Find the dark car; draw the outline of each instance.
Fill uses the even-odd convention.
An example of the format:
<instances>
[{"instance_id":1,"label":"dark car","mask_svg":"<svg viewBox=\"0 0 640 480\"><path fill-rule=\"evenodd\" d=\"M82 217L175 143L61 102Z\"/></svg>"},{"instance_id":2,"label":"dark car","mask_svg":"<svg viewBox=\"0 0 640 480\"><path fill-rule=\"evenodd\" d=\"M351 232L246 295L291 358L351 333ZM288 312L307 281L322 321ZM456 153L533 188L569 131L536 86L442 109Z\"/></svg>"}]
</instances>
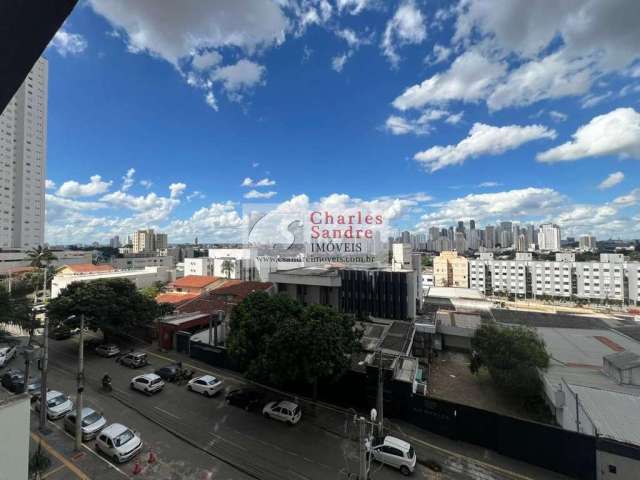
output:
<instances>
[{"instance_id":1,"label":"dark car","mask_svg":"<svg viewBox=\"0 0 640 480\"><path fill-rule=\"evenodd\" d=\"M24 372L16 369L11 369L2 376L1 384L6 388L13 393L22 393L25 389ZM30 377L27 387L27 392L34 397L38 396L40 393L40 379L35 377Z\"/></svg>"},{"instance_id":2,"label":"dark car","mask_svg":"<svg viewBox=\"0 0 640 480\"><path fill-rule=\"evenodd\" d=\"M248 411L260 409L265 401L266 396L264 392L257 389L247 388L231 390L226 396L225 400L230 405L239 406L237 407L243 408Z\"/></svg>"},{"instance_id":3,"label":"dark car","mask_svg":"<svg viewBox=\"0 0 640 480\"><path fill-rule=\"evenodd\" d=\"M55 340L62 340L70 338L73 336L71 329L67 327L59 327L54 329L49 333L49 337Z\"/></svg>"},{"instance_id":4,"label":"dark car","mask_svg":"<svg viewBox=\"0 0 640 480\"><path fill-rule=\"evenodd\" d=\"M156 370L155 373L156 374L166 381L172 382L176 381L181 370L177 364L170 364L162 367Z\"/></svg>"}]
</instances>

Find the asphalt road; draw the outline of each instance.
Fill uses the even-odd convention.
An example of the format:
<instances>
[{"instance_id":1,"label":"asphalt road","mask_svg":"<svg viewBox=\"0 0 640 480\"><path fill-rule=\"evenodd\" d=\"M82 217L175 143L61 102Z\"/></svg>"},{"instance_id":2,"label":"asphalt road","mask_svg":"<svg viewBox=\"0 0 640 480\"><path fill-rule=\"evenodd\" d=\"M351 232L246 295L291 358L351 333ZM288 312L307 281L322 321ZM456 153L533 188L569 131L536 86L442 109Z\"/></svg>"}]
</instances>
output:
<instances>
[{"instance_id":1,"label":"asphalt road","mask_svg":"<svg viewBox=\"0 0 640 480\"><path fill-rule=\"evenodd\" d=\"M357 443L329 432L305 420L305 411L302 420L297 426L290 426L265 418L258 412L247 412L242 409L224 404L224 391L218 397L208 398L188 391L186 387L168 383L163 391L150 397L129 388L130 378L143 373L151 372L163 364L162 360L150 357L151 365L137 369L131 369L117 364L114 359L106 359L87 351L85 355L85 404L103 412L108 421L122 423L140 432L147 448L152 450L161 462L169 467L165 478L206 478L209 471L215 479L311 480L346 479L349 472L357 472ZM73 395L77 362L77 344L72 340L50 342L49 386ZM387 467L374 466L375 474L372 478L381 480L402 478L401 473ZM114 390L111 394L102 393L99 381L106 372L112 377ZM223 378L226 390L242 386L233 379ZM421 471L424 467L419 465L415 478L433 478ZM346 430L354 430L348 425Z\"/></svg>"},{"instance_id":2,"label":"asphalt road","mask_svg":"<svg viewBox=\"0 0 640 480\"><path fill-rule=\"evenodd\" d=\"M251 413L224 403L224 391L218 397L208 398L188 391L186 387L168 383L163 391L151 397L130 389L129 382L134 376L153 371L167 362L150 353L151 365L138 369L131 369L117 364L115 359L105 359L86 349L85 354L85 387L84 404L102 412L109 422L122 423L140 433L145 445L141 458L143 462L151 450L158 460L152 465L146 465L144 473L136 478L204 480L212 479L311 480L346 479L358 472L356 429L348 415L334 412L316 415L304 409L301 422L293 427L265 418L258 412ZM413 478L425 479L527 480L533 478L556 478L538 475L526 476L517 474L435 448L425 449L425 445L414 444L420 461L429 455L444 467L439 475L421 464L417 465ZM61 341L50 340L49 388L60 390L75 397L77 360L77 338ZM403 479L397 470L377 464L372 464L371 480ZM225 391L242 386L242 380L222 373L217 375L225 383ZM101 378L106 372L112 377L114 389L109 395L101 390ZM123 478L130 478L135 462L117 466ZM15 359L12 366L19 366L20 360ZM104 477L93 475L98 480Z\"/></svg>"}]
</instances>

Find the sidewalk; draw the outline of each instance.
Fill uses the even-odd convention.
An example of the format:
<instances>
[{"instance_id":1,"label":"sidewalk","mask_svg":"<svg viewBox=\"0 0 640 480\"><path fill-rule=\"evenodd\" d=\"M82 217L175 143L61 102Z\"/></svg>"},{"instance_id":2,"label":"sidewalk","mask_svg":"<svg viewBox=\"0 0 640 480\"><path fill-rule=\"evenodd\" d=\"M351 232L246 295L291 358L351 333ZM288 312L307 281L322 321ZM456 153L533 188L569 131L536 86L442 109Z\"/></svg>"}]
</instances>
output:
<instances>
[{"instance_id":1,"label":"sidewalk","mask_svg":"<svg viewBox=\"0 0 640 480\"><path fill-rule=\"evenodd\" d=\"M426 465L428 461L435 461L443 467L443 478L449 478L446 474L464 473L471 474L476 478L483 478L499 480L567 480L568 477L533 465L500 455L493 451L477 446L452 440L432 433L407 423L393 419L386 419L385 426L390 434L410 441L415 450L420 463ZM355 440L357 431L353 427L353 417L355 410L350 411L339 407L319 402L316 409L310 406L305 408L304 403L309 403L309 399L299 398L305 412L305 422L311 423L325 431L338 437ZM152 347L147 350L150 355L169 360L182 361L183 365L206 372L212 372L221 377L232 379L240 383L246 382L239 373L217 368L174 351L161 353Z\"/></svg>"},{"instance_id":2,"label":"sidewalk","mask_svg":"<svg viewBox=\"0 0 640 480\"><path fill-rule=\"evenodd\" d=\"M51 465L41 476L41 480L90 480L94 479L107 480L122 480L134 478L146 479L173 478L173 469L156 459L153 463L149 463L148 451L144 449L136 458L124 464L114 465L105 458L96 452L93 440L84 442L82 452L76 452L73 438L62 429L58 422L48 422L50 433L43 435L38 430L38 415L31 411L31 423L30 456L36 451L39 443L51 461ZM140 473L135 474L136 463L139 463Z\"/></svg>"}]
</instances>

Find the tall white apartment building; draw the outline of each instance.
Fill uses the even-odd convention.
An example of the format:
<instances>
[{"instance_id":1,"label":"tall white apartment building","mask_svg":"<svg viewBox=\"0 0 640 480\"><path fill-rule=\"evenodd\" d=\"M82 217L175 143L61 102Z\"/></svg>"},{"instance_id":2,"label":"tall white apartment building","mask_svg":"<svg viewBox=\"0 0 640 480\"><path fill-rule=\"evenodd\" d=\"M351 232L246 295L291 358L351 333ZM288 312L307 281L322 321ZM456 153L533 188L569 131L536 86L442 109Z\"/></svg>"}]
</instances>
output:
<instances>
[{"instance_id":1,"label":"tall white apartment building","mask_svg":"<svg viewBox=\"0 0 640 480\"><path fill-rule=\"evenodd\" d=\"M588 234L580 236L579 241L579 249L582 251L592 251L592 252L597 250L596 239L597 238L593 236Z\"/></svg>"},{"instance_id":2,"label":"tall white apartment building","mask_svg":"<svg viewBox=\"0 0 640 480\"><path fill-rule=\"evenodd\" d=\"M157 233L152 229L147 229L145 230L137 230L132 236L132 253L156 252L158 250L166 250L168 247L168 239L167 234L161 233Z\"/></svg>"},{"instance_id":3,"label":"tall white apartment building","mask_svg":"<svg viewBox=\"0 0 640 480\"><path fill-rule=\"evenodd\" d=\"M205 276L214 276L215 270L215 259L208 257L199 257L195 258L184 258L184 275L186 276L190 275Z\"/></svg>"},{"instance_id":4,"label":"tall white apartment building","mask_svg":"<svg viewBox=\"0 0 640 480\"><path fill-rule=\"evenodd\" d=\"M630 304L639 305L640 303L640 263L636 262L629 262L625 267L625 276L627 280L627 294L628 300Z\"/></svg>"},{"instance_id":5,"label":"tall white apartment building","mask_svg":"<svg viewBox=\"0 0 640 480\"><path fill-rule=\"evenodd\" d=\"M44 243L44 231L45 209L44 201L46 160L47 125L48 71L47 59L39 58L25 80L0 116L0 248L30 248Z\"/></svg>"},{"instance_id":6,"label":"tall white apartment building","mask_svg":"<svg viewBox=\"0 0 640 480\"><path fill-rule=\"evenodd\" d=\"M549 223L540 226L538 236L539 249L543 251L550 251L552 252L559 251L561 247L561 235L560 226Z\"/></svg>"},{"instance_id":7,"label":"tall white apartment building","mask_svg":"<svg viewBox=\"0 0 640 480\"><path fill-rule=\"evenodd\" d=\"M624 255L620 254L600 254L600 262L576 262L577 292L578 297L589 299L625 301L625 272Z\"/></svg>"},{"instance_id":8,"label":"tall white apartment building","mask_svg":"<svg viewBox=\"0 0 640 480\"><path fill-rule=\"evenodd\" d=\"M555 257L555 261L534 261L530 263L529 267L531 271L532 287L532 294L534 297L539 296L547 296L569 298L576 294L576 285L574 271L575 254L567 253L557 253Z\"/></svg>"}]
</instances>

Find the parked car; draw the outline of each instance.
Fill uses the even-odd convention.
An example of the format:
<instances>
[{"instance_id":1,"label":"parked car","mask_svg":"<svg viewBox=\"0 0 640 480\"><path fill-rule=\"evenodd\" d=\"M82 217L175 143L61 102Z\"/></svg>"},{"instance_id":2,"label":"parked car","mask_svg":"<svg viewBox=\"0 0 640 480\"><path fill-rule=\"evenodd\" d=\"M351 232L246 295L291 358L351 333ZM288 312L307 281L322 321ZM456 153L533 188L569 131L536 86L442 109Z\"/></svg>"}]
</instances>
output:
<instances>
[{"instance_id":1,"label":"parked car","mask_svg":"<svg viewBox=\"0 0 640 480\"><path fill-rule=\"evenodd\" d=\"M366 445L367 451L376 461L393 467L399 469L404 476L413 473L416 463L416 456L413 447L407 442L392 436L387 436L382 439L374 439L373 442L367 441Z\"/></svg>"},{"instance_id":2,"label":"parked car","mask_svg":"<svg viewBox=\"0 0 640 480\"><path fill-rule=\"evenodd\" d=\"M178 378L181 368L176 364L170 364L162 367L156 370L155 373L159 376L165 381L174 382Z\"/></svg>"},{"instance_id":3,"label":"parked car","mask_svg":"<svg viewBox=\"0 0 640 480\"><path fill-rule=\"evenodd\" d=\"M49 390L46 395L47 407L47 417L51 420L55 420L63 417L73 409L73 402L64 393L54 390ZM40 411L42 399L38 399L35 406L36 410Z\"/></svg>"},{"instance_id":4,"label":"parked car","mask_svg":"<svg viewBox=\"0 0 640 480\"><path fill-rule=\"evenodd\" d=\"M212 397L220 392L223 388L222 381L211 375L206 375L197 377L190 380L187 385L188 390L200 393L206 396Z\"/></svg>"},{"instance_id":5,"label":"parked car","mask_svg":"<svg viewBox=\"0 0 640 480\"><path fill-rule=\"evenodd\" d=\"M11 369L4 373L1 380L1 384L10 391L14 393L22 393L25 389L24 371L16 369ZM26 390L33 398L37 398L40 394L40 379L37 377L30 377Z\"/></svg>"},{"instance_id":6,"label":"parked car","mask_svg":"<svg viewBox=\"0 0 640 480\"><path fill-rule=\"evenodd\" d=\"M62 340L67 339L72 337L73 335L72 330L67 327L62 326L60 327L55 328L49 332L49 337L55 340Z\"/></svg>"},{"instance_id":7,"label":"parked car","mask_svg":"<svg viewBox=\"0 0 640 480\"><path fill-rule=\"evenodd\" d=\"M164 388L165 384L161 377L153 373L149 373L134 377L129 384L132 389L138 390L148 395L151 395L160 391Z\"/></svg>"},{"instance_id":8,"label":"parked car","mask_svg":"<svg viewBox=\"0 0 640 480\"><path fill-rule=\"evenodd\" d=\"M11 345L2 343L4 344L0 344L0 367L3 367L8 364L8 362L14 358L16 354L16 349L15 345Z\"/></svg>"},{"instance_id":9,"label":"parked car","mask_svg":"<svg viewBox=\"0 0 640 480\"><path fill-rule=\"evenodd\" d=\"M265 395L263 391L257 389L247 388L241 388L228 392L225 398L227 404L237 406L248 411L260 409L264 403L265 399Z\"/></svg>"},{"instance_id":10,"label":"parked car","mask_svg":"<svg viewBox=\"0 0 640 480\"><path fill-rule=\"evenodd\" d=\"M282 400L284 401L275 401L267 403L264 407L262 412L265 417L274 419L294 425L300 421L301 417L301 409L296 403Z\"/></svg>"},{"instance_id":11,"label":"parked car","mask_svg":"<svg viewBox=\"0 0 640 480\"><path fill-rule=\"evenodd\" d=\"M124 355L119 358L118 362L123 365L132 368L137 368L148 365L148 358L146 353L142 352L132 352Z\"/></svg>"},{"instance_id":12,"label":"parked car","mask_svg":"<svg viewBox=\"0 0 640 480\"><path fill-rule=\"evenodd\" d=\"M88 440L96 437L98 433L105 427L106 423L105 417L91 408L86 407L82 409L82 423L81 428L83 440ZM76 412L72 411L64 417L64 426L65 430L75 436L75 430Z\"/></svg>"},{"instance_id":13,"label":"parked car","mask_svg":"<svg viewBox=\"0 0 640 480\"><path fill-rule=\"evenodd\" d=\"M103 344L96 346L95 351L97 354L108 358L118 355L120 351L119 347L113 344Z\"/></svg>"},{"instance_id":14,"label":"parked car","mask_svg":"<svg viewBox=\"0 0 640 480\"><path fill-rule=\"evenodd\" d=\"M122 424L115 423L108 426L101 431L97 437L96 442L96 449L110 458L116 463L121 463L131 459L141 451L143 443L140 437L130 429Z\"/></svg>"}]
</instances>

